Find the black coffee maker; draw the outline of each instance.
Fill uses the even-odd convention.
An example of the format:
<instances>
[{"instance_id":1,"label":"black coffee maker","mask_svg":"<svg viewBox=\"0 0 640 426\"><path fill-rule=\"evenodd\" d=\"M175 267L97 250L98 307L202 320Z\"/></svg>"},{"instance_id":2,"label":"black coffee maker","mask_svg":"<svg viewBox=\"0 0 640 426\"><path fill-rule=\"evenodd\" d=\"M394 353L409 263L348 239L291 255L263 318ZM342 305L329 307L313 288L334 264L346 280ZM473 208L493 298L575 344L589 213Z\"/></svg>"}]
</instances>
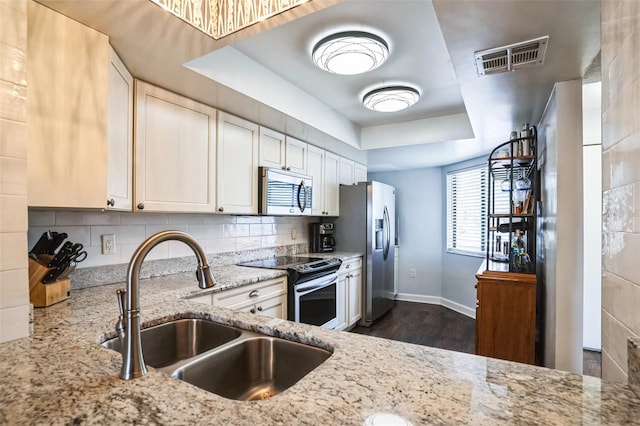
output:
<instances>
[{"instance_id":1,"label":"black coffee maker","mask_svg":"<svg viewBox=\"0 0 640 426\"><path fill-rule=\"evenodd\" d=\"M335 242L333 235L334 233L334 223L310 223L310 251L315 253L334 252Z\"/></svg>"}]
</instances>

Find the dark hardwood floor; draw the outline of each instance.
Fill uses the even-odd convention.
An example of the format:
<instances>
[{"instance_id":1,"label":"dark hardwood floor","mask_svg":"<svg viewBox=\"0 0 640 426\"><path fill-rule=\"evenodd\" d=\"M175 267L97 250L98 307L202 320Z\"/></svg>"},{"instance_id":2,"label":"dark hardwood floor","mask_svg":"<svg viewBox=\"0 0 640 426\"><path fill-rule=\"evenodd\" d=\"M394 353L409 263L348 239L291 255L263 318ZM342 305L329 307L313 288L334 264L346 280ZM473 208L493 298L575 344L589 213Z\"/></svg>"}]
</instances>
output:
<instances>
[{"instance_id":1,"label":"dark hardwood floor","mask_svg":"<svg viewBox=\"0 0 640 426\"><path fill-rule=\"evenodd\" d=\"M475 320L459 313L439 305L396 301L393 309L370 327L357 326L350 331L356 333L416 344L475 354ZM584 350L584 374L601 378L601 358L599 352Z\"/></svg>"}]
</instances>

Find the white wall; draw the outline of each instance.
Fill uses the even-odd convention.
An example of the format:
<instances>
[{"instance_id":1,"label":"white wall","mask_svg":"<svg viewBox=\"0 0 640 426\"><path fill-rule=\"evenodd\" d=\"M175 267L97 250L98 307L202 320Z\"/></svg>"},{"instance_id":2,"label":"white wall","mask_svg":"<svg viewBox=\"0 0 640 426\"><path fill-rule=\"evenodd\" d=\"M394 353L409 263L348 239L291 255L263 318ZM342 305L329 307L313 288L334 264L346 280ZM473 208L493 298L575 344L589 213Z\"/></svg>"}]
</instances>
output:
<instances>
[{"instance_id":1,"label":"white wall","mask_svg":"<svg viewBox=\"0 0 640 426\"><path fill-rule=\"evenodd\" d=\"M640 51L638 44L640 33L640 1L603 1L601 6L602 24L602 147L603 225L602 358L602 370L604 380L627 382L627 339L631 336L640 337L640 269L638 265L640 249L640 115L637 102L640 98Z\"/></svg>"},{"instance_id":2,"label":"white wall","mask_svg":"<svg viewBox=\"0 0 640 426\"><path fill-rule=\"evenodd\" d=\"M583 148L582 127L582 81L556 83L539 125L539 158L541 170L542 190L540 207L538 265L545 298L544 305L544 366L581 373L583 363L582 359L583 265L582 259L583 247L582 152Z\"/></svg>"},{"instance_id":3,"label":"white wall","mask_svg":"<svg viewBox=\"0 0 640 426\"><path fill-rule=\"evenodd\" d=\"M27 157L26 114L27 78L26 72L27 36L26 0L22 0L0 1L0 42L2 53L0 71L0 259L0 342L21 338L29 335L29 305L26 239L27 221Z\"/></svg>"},{"instance_id":4,"label":"white wall","mask_svg":"<svg viewBox=\"0 0 640 426\"><path fill-rule=\"evenodd\" d=\"M386 183L396 188L396 211L399 216L399 299L438 303L441 294L442 272L442 257L443 195L442 190L443 186L440 168L428 168L394 172L384 172L368 173L368 179ZM411 268L416 269L416 277L410 277Z\"/></svg>"}]
</instances>

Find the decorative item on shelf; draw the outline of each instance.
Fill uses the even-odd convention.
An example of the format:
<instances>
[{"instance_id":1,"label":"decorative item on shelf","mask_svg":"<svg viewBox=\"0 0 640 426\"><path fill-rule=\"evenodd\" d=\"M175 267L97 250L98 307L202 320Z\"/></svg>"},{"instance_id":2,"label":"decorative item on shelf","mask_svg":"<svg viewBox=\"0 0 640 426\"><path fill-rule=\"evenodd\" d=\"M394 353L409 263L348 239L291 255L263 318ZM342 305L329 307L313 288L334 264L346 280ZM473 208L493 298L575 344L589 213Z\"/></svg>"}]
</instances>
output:
<instances>
[{"instance_id":1,"label":"decorative item on shelf","mask_svg":"<svg viewBox=\"0 0 640 426\"><path fill-rule=\"evenodd\" d=\"M511 267L514 272L530 272L531 263L529 256L527 252L525 243L522 238L521 231L517 228L514 235L511 246L512 253L511 254Z\"/></svg>"},{"instance_id":2,"label":"decorative item on shelf","mask_svg":"<svg viewBox=\"0 0 640 426\"><path fill-rule=\"evenodd\" d=\"M522 154L523 156L527 156L531 155L530 145L530 141L529 139L531 135L529 125L528 123L524 123L520 134L521 141L520 142L522 149Z\"/></svg>"}]
</instances>

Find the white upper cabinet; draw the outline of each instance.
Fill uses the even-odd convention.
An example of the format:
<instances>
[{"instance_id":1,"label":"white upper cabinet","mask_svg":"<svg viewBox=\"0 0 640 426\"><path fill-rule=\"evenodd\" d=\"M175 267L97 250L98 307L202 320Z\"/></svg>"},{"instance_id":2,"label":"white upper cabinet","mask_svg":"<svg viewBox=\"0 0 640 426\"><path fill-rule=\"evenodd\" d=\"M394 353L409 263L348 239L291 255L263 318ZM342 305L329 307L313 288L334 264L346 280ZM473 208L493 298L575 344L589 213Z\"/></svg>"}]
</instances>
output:
<instances>
[{"instance_id":1,"label":"white upper cabinet","mask_svg":"<svg viewBox=\"0 0 640 426\"><path fill-rule=\"evenodd\" d=\"M130 174L132 124L131 115L132 96L130 76L109 45L107 36L34 2L28 2L27 51L28 96L27 101L28 127L28 205L34 207L86 208L112 208L130 210L131 189Z\"/></svg>"},{"instance_id":2,"label":"white upper cabinet","mask_svg":"<svg viewBox=\"0 0 640 426\"><path fill-rule=\"evenodd\" d=\"M238 214L258 214L258 157L259 125L223 112L218 113L217 169L217 211L221 213Z\"/></svg>"},{"instance_id":3,"label":"white upper cabinet","mask_svg":"<svg viewBox=\"0 0 640 426\"><path fill-rule=\"evenodd\" d=\"M324 187L324 214L328 216L339 216L339 159L340 157L329 152L325 152Z\"/></svg>"},{"instance_id":4,"label":"white upper cabinet","mask_svg":"<svg viewBox=\"0 0 640 426\"><path fill-rule=\"evenodd\" d=\"M279 168L284 168L286 160L285 161L286 150L285 135L270 129L260 126L259 131L259 165L261 166Z\"/></svg>"},{"instance_id":5,"label":"white upper cabinet","mask_svg":"<svg viewBox=\"0 0 640 426\"><path fill-rule=\"evenodd\" d=\"M313 178L312 207L312 216L337 216L339 204L339 157L336 155L311 145L308 146L307 167L307 174Z\"/></svg>"},{"instance_id":6,"label":"white upper cabinet","mask_svg":"<svg viewBox=\"0 0 640 426\"><path fill-rule=\"evenodd\" d=\"M286 163L286 170L307 175L307 166L308 144L286 135L286 153L285 157Z\"/></svg>"},{"instance_id":7,"label":"white upper cabinet","mask_svg":"<svg viewBox=\"0 0 640 426\"><path fill-rule=\"evenodd\" d=\"M190 212L214 212L215 206L216 176L215 172L216 110L210 107L176 94L140 81L136 79L135 175L135 209L149 211Z\"/></svg>"},{"instance_id":8,"label":"white upper cabinet","mask_svg":"<svg viewBox=\"0 0 640 426\"><path fill-rule=\"evenodd\" d=\"M109 90L108 97L109 101L107 134L108 138L107 167L108 180L107 185L107 209L132 211L133 195L133 102L134 84L132 76L114 51L110 47L108 80Z\"/></svg>"},{"instance_id":9,"label":"white upper cabinet","mask_svg":"<svg viewBox=\"0 0 640 426\"><path fill-rule=\"evenodd\" d=\"M313 181L312 200L312 216L320 216L325 214L324 203L324 194L325 180L324 176L325 162L325 150L310 145L308 146L307 167L307 174L312 177Z\"/></svg>"},{"instance_id":10,"label":"white upper cabinet","mask_svg":"<svg viewBox=\"0 0 640 426\"><path fill-rule=\"evenodd\" d=\"M354 173L355 163L351 160L341 157L339 161L339 183L345 185L352 185L354 182Z\"/></svg>"},{"instance_id":11,"label":"white upper cabinet","mask_svg":"<svg viewBox=\"0 0 640 426\"><path fill-rule=\"evenodd\" d=\"M367 167L364 165L357 163L355 163L354 168L354 184L367 181Z\"/></svg>"},{"instance_id":12,"label":"white upper cabinet","mask_svg":"<svg viewBox=\"0 0 640 426\"><path fill-rule=\"evenodd\" d=\"M298 173L307 174L307 155L308 145L304 142L270 129L264 127L260 127L259 158L259 165L261 166L277 168Z\"/></svg>"}]
</instances>

